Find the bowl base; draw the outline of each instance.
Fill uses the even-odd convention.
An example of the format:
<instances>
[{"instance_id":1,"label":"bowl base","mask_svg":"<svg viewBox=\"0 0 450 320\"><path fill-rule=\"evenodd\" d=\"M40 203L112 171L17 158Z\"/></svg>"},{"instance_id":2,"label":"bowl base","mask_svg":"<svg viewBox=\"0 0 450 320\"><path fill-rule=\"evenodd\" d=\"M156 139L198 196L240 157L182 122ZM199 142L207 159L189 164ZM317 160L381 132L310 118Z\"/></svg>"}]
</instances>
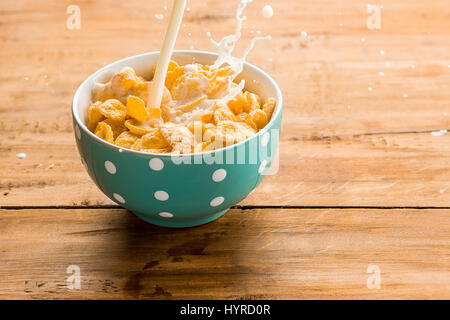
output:
<instances>
[{"instance_id":1,"label":"bowl base","mask_svg":"<svg viewBox=\"0 0 450 320\"><path fill-rule=\"evenodd\" d=\"M152 224L163 227L178 228L184 228L197 226L205 224L213 221L217 219L226 213L230 208L224 210L204 218L191 220L183 221L172 220L171 218L162 218L139 213L137 212L133 212L136 216L145 221Z\"/></svg>"}]
</instances>

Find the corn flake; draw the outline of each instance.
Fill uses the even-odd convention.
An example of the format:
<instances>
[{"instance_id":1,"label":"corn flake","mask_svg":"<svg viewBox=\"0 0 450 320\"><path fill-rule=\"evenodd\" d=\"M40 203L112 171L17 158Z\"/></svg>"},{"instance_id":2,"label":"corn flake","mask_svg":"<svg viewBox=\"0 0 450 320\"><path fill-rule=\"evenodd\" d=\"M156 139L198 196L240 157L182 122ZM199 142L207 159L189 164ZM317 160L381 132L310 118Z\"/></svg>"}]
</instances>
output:
<instances>
[{"instance_id":1,"label":"corn flake","mask_svg":"<svg viewBox=\"0 0 450 320\"><path fill-rule=\"evenodd\" d=\"M109 99L104 102L99 106L99 110L102 115L109 119L118 121L122 121L126 118L127 111L126 107L120 101L116 99Z\"/></svg>"},{"instance_id":2,"label":"corn flake","mask_svg":"<svg viewBox=\"0 0 450 320\"><path fill-rule=\"evenodd\" d=\"M149 114L145 106L145 103L141 98L134 96L129 95L127 99L127 106L126 104L127 111L127 115L135 119L140 122L143 122L148 118Z\"/></svg>"},{"instance_id":3,"label":"corn flake","mask_svg":"<svg viewBox=\"0 0 450 320\"><path fill-rule=\"evenodd\" d=\"M98 123L104 119L103 115L100 111L100 107L102 104L101 100L94 103L88 108L88 128L90 131L94 131L97 126Z\"/></svg>"},{"instance_id":4,"label":"corn flake","mask_svg":"<svg viewBox=\"0 0 450 320\"><path fill-rule=\"evenodd\" d=\"M108 142L113 143L114 141L114 135L111 127L106 123L102 121L103 122L99 122L95 130L94 134L100 138Z\"/></svg>"},{"instance_id":5,"label":"corn flake","mask_svg":"<svg viewBox=\"0 0 450 320\"><path fill-rule=\"evenodd\" d=\"M137 135L132 133L129 131L124 131L117 137L114 143L115 144L121 147L131 149L132 147L135 143L135 142L141 137Z\"/></svg>"},{"instance_id":6,"label":"corn flake","mask_svg":"<svg viewBox=\"0 0 450 320\"><path fill-rule=\"evenodd\" d=\"M132 68L126 67L112 77L108 83L96 85L92 93L93 103L89 106L87 114L87 123L89 130L102 139L121 147L144 152L182 154L213 150L243 141L254 135L270 121L276 105L276 99L268 98L262 106L259 96L247 91L243 92L236 83L232 82L233 71L227 66L218 69L212 66L197 64L182 67L174 61L170 61L166 76L166 80L160 108L147 105L153 83L137 75ZM231 100L227 99L230 94L236 95Z\"/></svg>"},{"instance_id":7,"label":"corn flake","mask_svg":"<svg viewBox=\"0 0 450 320\"><path fill-rule=\"evenodd\" d=\"M129 119L125 121L124 125L133 133L139 135L144 135L151 132L158 130L146 123L141 123L134 119Z\"/></svg>"}]
</instances>

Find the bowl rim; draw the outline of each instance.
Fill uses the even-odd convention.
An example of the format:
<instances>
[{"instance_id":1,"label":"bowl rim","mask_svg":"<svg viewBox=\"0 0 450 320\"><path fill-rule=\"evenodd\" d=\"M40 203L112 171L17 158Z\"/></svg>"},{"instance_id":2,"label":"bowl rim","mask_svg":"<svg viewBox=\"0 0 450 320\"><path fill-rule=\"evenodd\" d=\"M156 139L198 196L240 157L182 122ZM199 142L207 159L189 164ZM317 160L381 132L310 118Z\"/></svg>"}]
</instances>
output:
<instances>
[{"instance_id":1,"label":"bowl rim","mask_svg":"<svg viewBox=\"0 0 450 320\"><path fill-rule=\"evenodd\" d=\"M147 56L158 55L160 51L152 51L124 58L113 62L99 69L86 78L78 87L73 97L71 111L72 109L72 116L79 128L81 130L91 138L98 142L123 153L125 152L149 157L155 157L170 158L175 157L179 158L201 156L218 152L225 152L232 148L236 148L240 145L244 144L266 133L282 111L283 101L283 97L280 89L277 83L264 71L258 67L244 60L244 65L260 73L263 77L267 78L270 84L275 88L276 96L276 103L275 110L270 120L267 125L254 135L247 139L232 145L227 146L219 149L186 154L151 153L133 150L121 147L106 141L97 136L87 128L87 125L79 118L78 113L74 111L79 108L77 102L81 93L81 89L91 80L96 78L109 69L128 60L132 60L140 57ZM176 54L201 55L218 57L218 54L214 52L199 50L175 50L171 53Z\"/></svg>"}]
</instances>

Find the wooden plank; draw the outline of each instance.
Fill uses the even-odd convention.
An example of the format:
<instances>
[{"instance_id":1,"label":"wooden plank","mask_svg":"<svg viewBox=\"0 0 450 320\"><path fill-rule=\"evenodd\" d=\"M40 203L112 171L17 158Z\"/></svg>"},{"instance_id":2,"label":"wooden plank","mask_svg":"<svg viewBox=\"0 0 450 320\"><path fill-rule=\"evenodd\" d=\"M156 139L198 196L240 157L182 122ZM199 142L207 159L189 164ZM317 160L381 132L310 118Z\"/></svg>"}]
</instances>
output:
<instances>
[{"instance_id":1,"label":"wooden plank","mask_svg":"<svg viewBox=\"0 0 450 320\"><path fill-rule=\"evenodd\" d=\"M277 209L232 210L219 220L201 227L177 230L157 227L144 223L127 211L115 209L31 210L0 210L0 299L24 298L29 299L82 298L208 299L215 298L245 299L264 298L283 299L306 298L313 299L336 298L407 298L411 299L450 298L450 269L450 246L448 240L450 229L450 210L382 209L351 209L341 210L319 209ZM66 286L68 265L78 265L81 272L81 290L69 290ZM374 265L380 269L380 289L369 289L367 268Z\"/></svg>"},{"instance_id":2,"label":"wooden plank","mask_svg":"<svg viewBox=\"0 0 450 320\"><path fill-rule=\"evenodd\" d=\"M388 131L406 131L449 127L448 104L450 93L447 86L450 79L449 58L450 24L443 10L448 4L445 0L424 3L419 0L401 4L392 1L384 4L381 30L369 30L366 26L366 2L358 0L337 4L325 2L331 15L323 16L323 4L312 0L299 3L287 0L274 3L275 15L272 19L262 19L260 9L263 4L252 3L246 12L248 18L243 40L237 51L242 51L251 37L251 27L273 35L273 42L258 42L249 59L269 72L279 83L285 95L285 123L293 128L297 134L318 135ZM5 65L0 80L0 88L4 102L0 107L0 113L9 113L3 124L23 125L26 119L41 119L41 128L48 128L50 120L59 119L59 127L66 128L70 117L69 106L76 86L87 76L101 66L124 57L159 49L166 20L160 21L153 18L153 14L163 12L162 3L156 2L146 3L144 9L141 1L133 0L112 7L107 0L81 4L82 16L81 30L69 31L65 25L68 15L64 12L69 2L52 0L41 2L8 0L2 2L0 39L3 47L0 56ZM186 27L182 28L177 48L213 49L204 32L209 31L217 38L235 29L234 9L229 3L214 0L206 7L200 2L189 4L192 8L185 18ZM300 31L306 31L310 34L305 40ZM384 72L384 77L380 77L379 72Z\"/></svg>"},{"instance_id":3,"label":"wooden plank","mask_svg":"<svg viewBox=\"0 0 450 320\"><path fill-rule=\"evenodd\" d=\"M247 9L248 22L241 50L251 37L251 26L273 35L272 43L258 42L249 59L269 72L279 83L284 93L285 103L280 170L279 175L268 178L252 197L244 201L245 205L284 205L449 206L448 137L431 137L427 131L450 128L448 111L450 73L448 57L450 38L450 22L445 15L446 1L424 2L416 0L401 4L391 1L384 3L381 30L368 30L366 24L365 2L353 0L341 3L281 0L274 4L275 16L271 19L261 19L261 4L255 2ZM111 5L105 0L80 4L82 15L81 30L68 30L65 26L69 1L8 1L1 1L0 30L2 73L0 77L0 149L3 161L0 167L0 205L97 205L110 204L90 181L79 163L71 129L70 106L75 88L84 78L101 66L123 57L158 49L166 21L153 20L153 13L164 13L163 3L152 1L144 5L136 0ZM217 39L235 27L234 10L228 2L208 1L208 7L193 1L187 15L176 47L212 50L204 31L209 30ZM19 161L14 155L26 151L27 158ZM381 134L384 132L412 132L406 135ZM323 5L336 14L323 15ZM301 34L304 29L309 35L306 40Z\"/></svg>"},{"instance_id":4,"label":"wooden plank","mask_svg":"<svg viewBox=\"0 0 450 320\"><path fill-rule=\"evenodd\" d=\"M434 137L428 132L423 133L320 137L296 137L286 133L281 144L278 174L267 177L251 196L244 200L240 205L328 206L435 206L448 207L450 203L450 172L448 168L450 161L450 134ZM77 206L110 205L113 203L101 193L90 179L81 164L70 133L59 133L55 129L42 134L32 129L16 139L4 142L1 150L5 157L0 168L0 206L49 206ZM19 152L27 152L27 159L18 159L14 156ZM45 150L39 141L45 141Z\"/></svg>"}]
</instances>

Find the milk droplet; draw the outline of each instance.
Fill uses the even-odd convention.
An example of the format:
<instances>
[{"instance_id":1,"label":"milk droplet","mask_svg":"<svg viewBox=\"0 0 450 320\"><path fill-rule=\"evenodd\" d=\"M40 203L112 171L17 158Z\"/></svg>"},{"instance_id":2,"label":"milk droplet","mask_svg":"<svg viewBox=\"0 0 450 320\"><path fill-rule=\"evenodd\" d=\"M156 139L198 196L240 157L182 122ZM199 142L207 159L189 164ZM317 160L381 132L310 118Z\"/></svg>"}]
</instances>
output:
<instances>
[{"instance_id":1,"label":"milk droplet","mask_svg":"<svg viewBox=\"0 0 450 320\"><path fill-rule=\"evenodd\" d=\"M17 158L22 159L26 158L27 154L26 156L26 153L17 153L16 156Z\"/></svg>"},{"instance_id":2,"label":"milk droplet","mask_svg":"<svg viewBox=\"0 0 450 320\"><path fill-rule=\"evenodd\" d=\"M168 6L167 8L167 5L164 5L163 9L166 10L167 10Z\"/></svg>"},{"instance_id":3,"label":"milk droplet","mask_svg":"<svg viewBox=\"0 0 450 320\"><path fill-rule=\"evenodd\" d=\"M339 23L339 27L343 27L343 26L342 22L340 25Z\"/></svg>"},{"instance_id":4,"label":"milk droplet","mask_svg":"<svg viewBox=\"0 0 450 320\"><path fill-rule=\"evenodd\" d=\"M379 74L380 76L384 76L384 72L379 72Z\"/></svg>"},{"instance_id":5,"label":"milk droplet","mask_svg":"<svg viewBox=\"0 0 450 320\"><path fill-rule=\"evenodd\" d=\"M162 20L164 17L164 15L162 14L155 14L154 17L159 20Z\"/></svg>"},{"instance_id":6,"label":"milk droplet","mask_svg":"<svg viewBox=\"0 0 450 320\"><path fill-rule=\"evenodd\" d=\"M273 16L274 12L272 7L269 5L265 5L262 10L262 13L263 17L268 18L274 17Z\"/></svg>"},{"instance_id":7,"label":"milk droplet","mask_svg":"<svg viewBox=\"0 0 450 320\"><path fill-rule=\"evenodd\" d=\"M192 10L188 7L187 9L186 7L186 11L189 12Z\"/></svg>"},{"instance_id":8,"label":"milk droplet","mask_svg":"<svg viewBox=\"0 0 450 320\"><path fill-rule=\"evenodd\" d=\"M412 69L415 69L415 65L413 63L411 66Z\"/></svg>"},{"instance_id":9,"label":"milk droplet","mask_svg":"<svg viewBox=\"0 0 450 320\"><path fill-rule=\"evenodd\" d=\"M259 29L258 31L257 29L256 34L261 35L262 33Z\"/></svg>"},{"instance_id":10,"label":"milk droplet","mask_svg":"<svg viewBox=\"0 0 450 320\"><path fill-rule=\"evenodd\" d=\"M408 98L408 94L407 93L403 93L403 98Z\"/></svg>"},{"instance_id":11,"label":"milk droplet","mask_svg":"<svg viewBox=\"0 0 450 320\"><path fill-rule=\"evenodd\" d=\"M378 53L380 53L380 55L384 55L386 53L382 50Z\"/></svg>"},{"instance_id":12,"label":"milk droplet","mask_svg":"<svg viewBox=\"0 0 450 320\"><path fill-rule=\"evenodd\" d=\"M434 136L442 136L447 133L447 130L445 129L437 131L435 131L431 132L431 135Z\"/></svg>"},{"instance_id":13,"label":"milk droplet","mask_svg":"<svg viewBox=\"0 0 450 320\"><path fill-rule=\"evenodd\" d=\"M211 37L211 33L208 31L207 33L206 31L206 36L209 37Z\"/></svg>"},{"instance_id":14,"label":"milk droplet","mask_svg":"<svg viewBox=\"0 0 450 320\"><path fill-rule=\"evenodd\" d=\"M29 79L29 77L25 77L25 81L28 81Z\"/></svg>"},{"instance_id":15,"label":"milk droplet","mask_svg":"<svg viewBox=\"0 0 450 320\"><path fill-rule=\"evenodd\" d=\"M391 65L392 64L388 61L385 62L386 67L390 67Z\"/></svg>"},{"instance_id":16,"label":"milk droplet","mask_svg":"<svg viewBox=\"0 0 450 320\"><path fill-rule=\"evenodd\" d=\"M368 88L369 92L372 92L373 89L370 87Z\"/></svg>"},{"instance_id":17,"label":"milk droplet","mask_svg":"<svg viewBox=\"0 0 450 320\"><path fill-rule=\"evenodd\" d=\"M363 37L361 38L361 42L365 42L366 39Z\"/></svg>"},{"instance_id":18,"label":"milk droplet","mask_svg":"<svg viewBox=\"0 0 450 320\"><path fill-rule=\"evenodd\" d=\"M301 34L303 37L307 37L307 32L306 31L302 31Z\"/></svg>"}]
</instances>

